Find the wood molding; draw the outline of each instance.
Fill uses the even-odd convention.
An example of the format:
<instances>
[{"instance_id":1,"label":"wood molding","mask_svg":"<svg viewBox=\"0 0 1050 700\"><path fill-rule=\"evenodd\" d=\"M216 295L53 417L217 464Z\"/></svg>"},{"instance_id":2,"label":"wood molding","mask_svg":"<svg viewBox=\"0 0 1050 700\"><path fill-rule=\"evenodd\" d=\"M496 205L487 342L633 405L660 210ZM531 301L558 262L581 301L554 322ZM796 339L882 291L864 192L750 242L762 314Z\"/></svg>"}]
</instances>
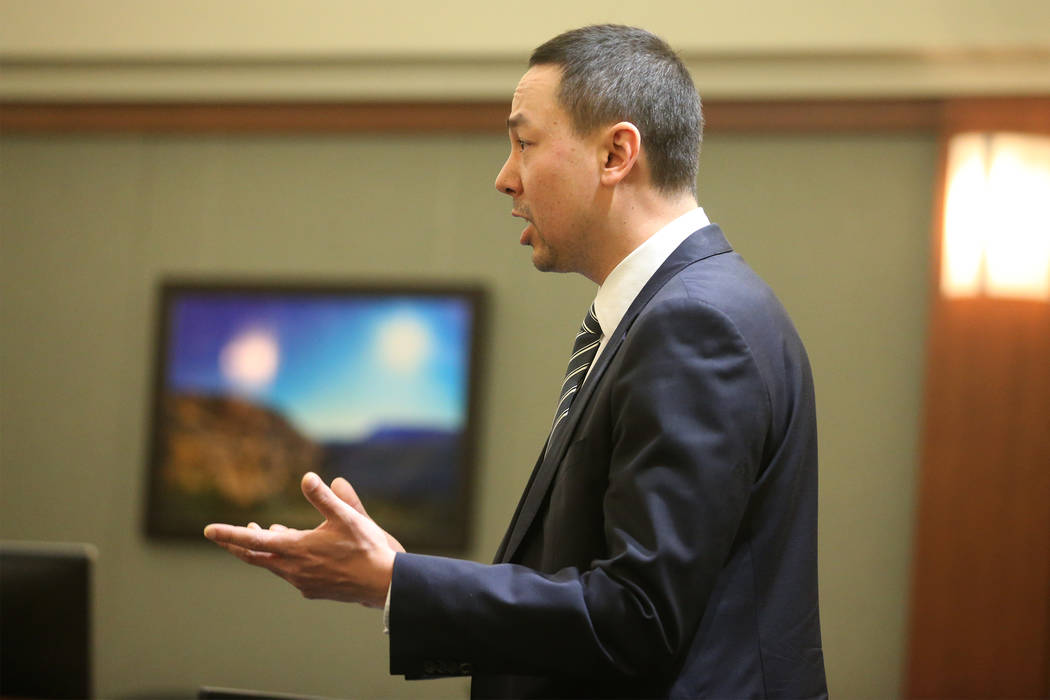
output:
<instances>
[{"instance_id":1,"label":"wood molding","mask_svg":"<svg viewBox=\"0 0 1050 700\"><path fill-rule=\"evenodd\" d=\"M199 103L9 103L0 105L0 130L24 132L290 132L455 132L504 131L508 105L491 102L450 102L446 103L406 102L394 103L370 102L366 103L271 103L221 104Z\"/></svg>"},{"instance_id":2,"label":"wood molding","mask_svg":"<svg viewBox=\"0 0 1050 700\"><path fill-rule=\"evenodd\" d=\"M1045 698L1050 687L1050 600L1050 440L1050 303L976 298L937 301L931 322L926 378L924 421L913 567L905 698Z\"/></svg>"},{"instance_id":3,"label":"wood molding","mask_svg":"<svg viewBox=\"0 0 1050 700\"><path fill-rule=\"evenodd\" d=\"M930 274L931 306L926 361L919 485L911 586L908 647L903 693L906 698L1046 697L1050 690L1050 528L1050 368L1050 303L990 298L947 299L940 294L948 147L952 135L964 131L1015 131L1050 134L1050 97L950 100L944 106L932 221Z\"/></svg>"},{"instance_id":4,"label":"wood molding","mask_svg":"<svg viewBox=\"0 0 1050 700\"><path fill-rule=\"evenodd\" d=\"M998 98L971 98L946 101L943 114L943 130L946 135L966 131L1014 131L1050 134L1050 96L1032 96L1030 97Z\"/></svg>"},{"instance_id":5,"label":"wood molding","mask_svg":"<svg viewBox=\"0 0 1050 700\"><path fill-rule=\"evenodd\" d=\"M344 103L82 103L11 102L0 104L0 130L11 132L343 132L503 132L508 107L505 102L366 102ZM710 101L704 104L707 128L718 131L805 132L934 130L940 125L945 101L934 99L837 99L815 100Z\"/></svg>"}]
</instances>

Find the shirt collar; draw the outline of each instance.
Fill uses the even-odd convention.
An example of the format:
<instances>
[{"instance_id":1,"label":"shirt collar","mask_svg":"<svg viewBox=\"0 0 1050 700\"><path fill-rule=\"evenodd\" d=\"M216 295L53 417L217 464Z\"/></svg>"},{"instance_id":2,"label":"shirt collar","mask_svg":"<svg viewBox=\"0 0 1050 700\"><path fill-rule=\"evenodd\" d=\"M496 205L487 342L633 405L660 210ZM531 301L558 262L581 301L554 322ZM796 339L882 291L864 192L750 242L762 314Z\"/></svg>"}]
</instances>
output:
<instances>
[{"instance_id":1,"label":"shirt collar","mask_svg":"<svg viewBox=\"0 0 1050 700\"><path fill-rule=\"evenodd\" d=\"M598 290L594 301L595 313L605 337L608 338L619 324L630 305L646 283L679 245L694 232L711 223L701 207L697 207L667 224L631 252L612 270Z\"/></svg>"}]
</instances>

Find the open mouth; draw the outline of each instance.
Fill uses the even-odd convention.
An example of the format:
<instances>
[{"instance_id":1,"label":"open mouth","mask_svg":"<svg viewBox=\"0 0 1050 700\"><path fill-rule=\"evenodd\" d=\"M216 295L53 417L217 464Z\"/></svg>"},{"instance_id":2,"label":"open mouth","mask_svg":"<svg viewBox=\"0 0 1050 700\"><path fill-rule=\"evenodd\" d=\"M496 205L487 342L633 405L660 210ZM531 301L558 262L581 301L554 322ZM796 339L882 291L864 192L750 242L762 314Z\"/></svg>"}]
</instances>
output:
<instances>
[{"instance_id":1,"label":"open mouth","mask_svg":"<svg viewBox=\"0 0 1050 700\"><path fill-rule=\"evenodd\" d=\"M527 225L522 231L518 242L522 245L530 245L531 241L531 232L534 227L534 223L524 214L517 211L512 211L512 216L518 218L524 219L527 223Z\"/></svg>"}]
</instances>

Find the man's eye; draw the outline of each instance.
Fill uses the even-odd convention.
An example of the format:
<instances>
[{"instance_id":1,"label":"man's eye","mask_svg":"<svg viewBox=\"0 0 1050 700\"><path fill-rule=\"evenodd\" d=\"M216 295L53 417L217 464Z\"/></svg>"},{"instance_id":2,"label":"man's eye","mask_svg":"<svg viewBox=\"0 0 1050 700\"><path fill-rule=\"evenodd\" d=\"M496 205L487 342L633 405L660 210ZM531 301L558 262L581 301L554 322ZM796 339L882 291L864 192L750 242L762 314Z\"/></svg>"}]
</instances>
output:
<instances>
[{"instance_id":1,"label":"man's eye","mask_svg":"<svg viewBox=\"0 0 1050 700\"><path fill-rule=\"evenodd\" d=\"M527 142L521 139L518 139L517 142L519 149L520 150L524 151L527 145L528 145Z\"/></svg>"}]
</instances>

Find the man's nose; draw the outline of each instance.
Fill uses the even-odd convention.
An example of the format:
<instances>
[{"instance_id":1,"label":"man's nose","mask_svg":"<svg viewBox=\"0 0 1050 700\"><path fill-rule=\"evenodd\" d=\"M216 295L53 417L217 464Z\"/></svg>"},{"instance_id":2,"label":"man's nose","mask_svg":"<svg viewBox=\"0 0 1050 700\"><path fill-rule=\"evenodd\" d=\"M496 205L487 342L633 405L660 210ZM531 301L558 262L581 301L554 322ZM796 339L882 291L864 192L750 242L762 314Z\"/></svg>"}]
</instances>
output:
<instances>
[{"instance_id":1,"label":"man's nose","mask_svg":"<svg viewBox=\"0 0 1050 700\"><path fill-rule=\"evenodd\" d=\"M521 190L520 181L515 172L512 163L513 157L509 157L503 165L495 181L495 186L498 191L513 197L518 196Z\"/></svg>"}]
</instances>

